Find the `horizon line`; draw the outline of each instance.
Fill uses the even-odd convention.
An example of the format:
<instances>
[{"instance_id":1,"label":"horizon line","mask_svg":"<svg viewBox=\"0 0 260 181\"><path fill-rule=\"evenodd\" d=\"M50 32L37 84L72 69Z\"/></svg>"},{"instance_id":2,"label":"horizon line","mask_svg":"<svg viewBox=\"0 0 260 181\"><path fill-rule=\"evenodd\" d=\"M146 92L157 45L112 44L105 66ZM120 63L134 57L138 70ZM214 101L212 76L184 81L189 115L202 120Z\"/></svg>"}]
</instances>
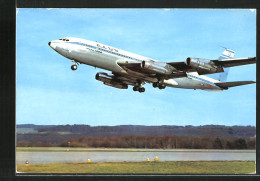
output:
<instances>
[{"instance_id":1,"label":"horizon line","mask_svg":"<svg viewBox=\"0 0 260 181\"><path fill-rule=\"evenodd\" d=\"M237 126L250 127L248 126L253 127L257 127L254 125L229 125L213 124L197 125L198 126L194 125L134 125L130 124L120 125L97 125L81 124L36 124L28 123L25 123L21 124L16 124L16 126L19 125L27 125L44 126L73 126L78 125L94 127L105 126L109 127L122 126L148 126L146 127L151 126L173 126L184 127L191 126L195 127L204 126L223 126L230 127Z\"/></svg>"}]
</instances>

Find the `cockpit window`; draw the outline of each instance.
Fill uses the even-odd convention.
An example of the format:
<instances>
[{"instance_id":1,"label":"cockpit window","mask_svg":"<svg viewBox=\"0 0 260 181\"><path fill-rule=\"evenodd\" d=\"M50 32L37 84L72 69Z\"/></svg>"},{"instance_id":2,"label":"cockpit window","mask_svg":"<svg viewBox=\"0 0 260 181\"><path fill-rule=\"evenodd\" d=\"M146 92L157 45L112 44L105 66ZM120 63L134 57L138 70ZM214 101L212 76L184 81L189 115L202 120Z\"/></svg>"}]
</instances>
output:
<instances>
[{"instance_id":1,"label":"cockpit window","mask_svg":"<svg viewBox=\"0 0 260 181\"><path fill-rule=\"evenodd\" d=\"M64 41L69 41L69 39L64 38L62 39L58 39Z\"/></svg>"}]
</instances>

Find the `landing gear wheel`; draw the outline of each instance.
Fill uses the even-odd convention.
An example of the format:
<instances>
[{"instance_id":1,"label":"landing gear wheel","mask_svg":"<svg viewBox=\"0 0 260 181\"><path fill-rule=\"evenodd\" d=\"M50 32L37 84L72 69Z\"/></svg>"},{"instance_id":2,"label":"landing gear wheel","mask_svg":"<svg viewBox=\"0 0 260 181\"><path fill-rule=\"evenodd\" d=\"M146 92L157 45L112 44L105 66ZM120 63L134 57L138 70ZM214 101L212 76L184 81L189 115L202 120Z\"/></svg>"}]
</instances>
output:
<instances>
[{"instance_id":1,"label":"landing gear wheel","mask_svg":"<svg viewBox=\"0 0 260 181\"><path fill-rule=\"evenodd\" d=\"M154 89L155 88L158 87L158 83L156 82L154 83L153 84Z\"/></svg>"},{"instance_id":2,"label":"landing gear wheel","mask_svg":"<svg viewBox=\"0 0 260 181\"><path fill-rule=\"evenodd\" d=\"M139 91L140 93L145 92L145 88L144 87L140 87L142 88L139 88Z\"/></svg>"},{"instance_id":3,"label":"landing gear wheel","mask_svg":"<svg viewBox=\"0 0 260 181\"><path fill-rule=\"evenodd\" d=\"M133 91L139 91L139 87L138 86L134 86L133 89Z\"/></svg>"},{"instance_id":4,"label":"landing gear wheel","mask_svg":"<svg viewBox=\"0 0 260 181\"><path fill-rule=\"evenodd\" d=\"M159 85L158 88L161 89L165 89L166 86L164 85Z\"/></svg>"},{"instance_id":5,"label":"landing gear wheel","mask_svg":"<svg viewBox=\"0 0 260 181\"><path fill-rule=\"evenodd\" d=\"M77 69L77 65L75 64L71 66L71 68L73 71Z\"/></svg>"}]
</instances>

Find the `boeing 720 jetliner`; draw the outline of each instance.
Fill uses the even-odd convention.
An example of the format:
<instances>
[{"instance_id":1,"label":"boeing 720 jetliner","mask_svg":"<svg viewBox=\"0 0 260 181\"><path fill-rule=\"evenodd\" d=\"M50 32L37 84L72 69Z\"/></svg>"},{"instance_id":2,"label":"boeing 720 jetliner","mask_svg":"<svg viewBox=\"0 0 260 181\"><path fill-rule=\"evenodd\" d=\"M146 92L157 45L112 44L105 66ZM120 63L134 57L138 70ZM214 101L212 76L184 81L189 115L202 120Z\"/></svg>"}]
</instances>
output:
<instances>
[{"instance_id":1,"label":"boeing 720 jetliner","mask_svg":"<svg viewBox=\"0 0 260 181\"><path fill-rule=\"evenodd\" d=\"M227 78L229 67L256 63L256 57L248 58L242 58L234 59L234 51L226 48L225 49L218 59L210 59L194 58L188 57L184 62L163 62L135 54L99 43L78 38L60 38L62 39L52 41L48 43L50 47L60 54L69 59L74 63L71 67L72 70L76 70L79 64L85 64L110 71L112 73L98 72L95 77L106 85L121 89L127 89L129 85L133 86L134 91L145 92L144 83L152 83L153 87L156 88L163 89L168 86L178 88L193 89L212 90L216 91L227 90L228 88L238 86L255 83L255 81L247 81L225 82ZM205 74L214 74L218 77L215 79L205 76Z\"/></svg>"}]
</instances>

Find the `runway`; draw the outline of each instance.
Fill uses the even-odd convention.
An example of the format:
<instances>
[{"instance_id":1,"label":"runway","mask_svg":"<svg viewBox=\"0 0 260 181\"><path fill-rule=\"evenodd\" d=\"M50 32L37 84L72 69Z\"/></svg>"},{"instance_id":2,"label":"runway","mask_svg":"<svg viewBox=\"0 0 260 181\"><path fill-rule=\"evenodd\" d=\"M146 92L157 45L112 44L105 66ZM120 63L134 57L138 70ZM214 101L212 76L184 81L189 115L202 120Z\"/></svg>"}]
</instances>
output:
<instances>
[{"instance_id":1,"label":"runway","mask_svg":"<svg viewBox=\"0 0 260 181\"><path fill-rule=\"evenodd\" d=\"M149 149L83 149L71 149L68 151L64 148L50 148L46 150L42 151L42 148L34 148L34 150L26 151L16 151L16 165L23 165L27 160L31 164L63 163L80 162L86 162L89 158L93 162L134 162L145 161L148 157L152 162L157 155L160 161L256 161L256 150L187 150L177 149L171 150Z\"/></svg>"}]
</instances>

